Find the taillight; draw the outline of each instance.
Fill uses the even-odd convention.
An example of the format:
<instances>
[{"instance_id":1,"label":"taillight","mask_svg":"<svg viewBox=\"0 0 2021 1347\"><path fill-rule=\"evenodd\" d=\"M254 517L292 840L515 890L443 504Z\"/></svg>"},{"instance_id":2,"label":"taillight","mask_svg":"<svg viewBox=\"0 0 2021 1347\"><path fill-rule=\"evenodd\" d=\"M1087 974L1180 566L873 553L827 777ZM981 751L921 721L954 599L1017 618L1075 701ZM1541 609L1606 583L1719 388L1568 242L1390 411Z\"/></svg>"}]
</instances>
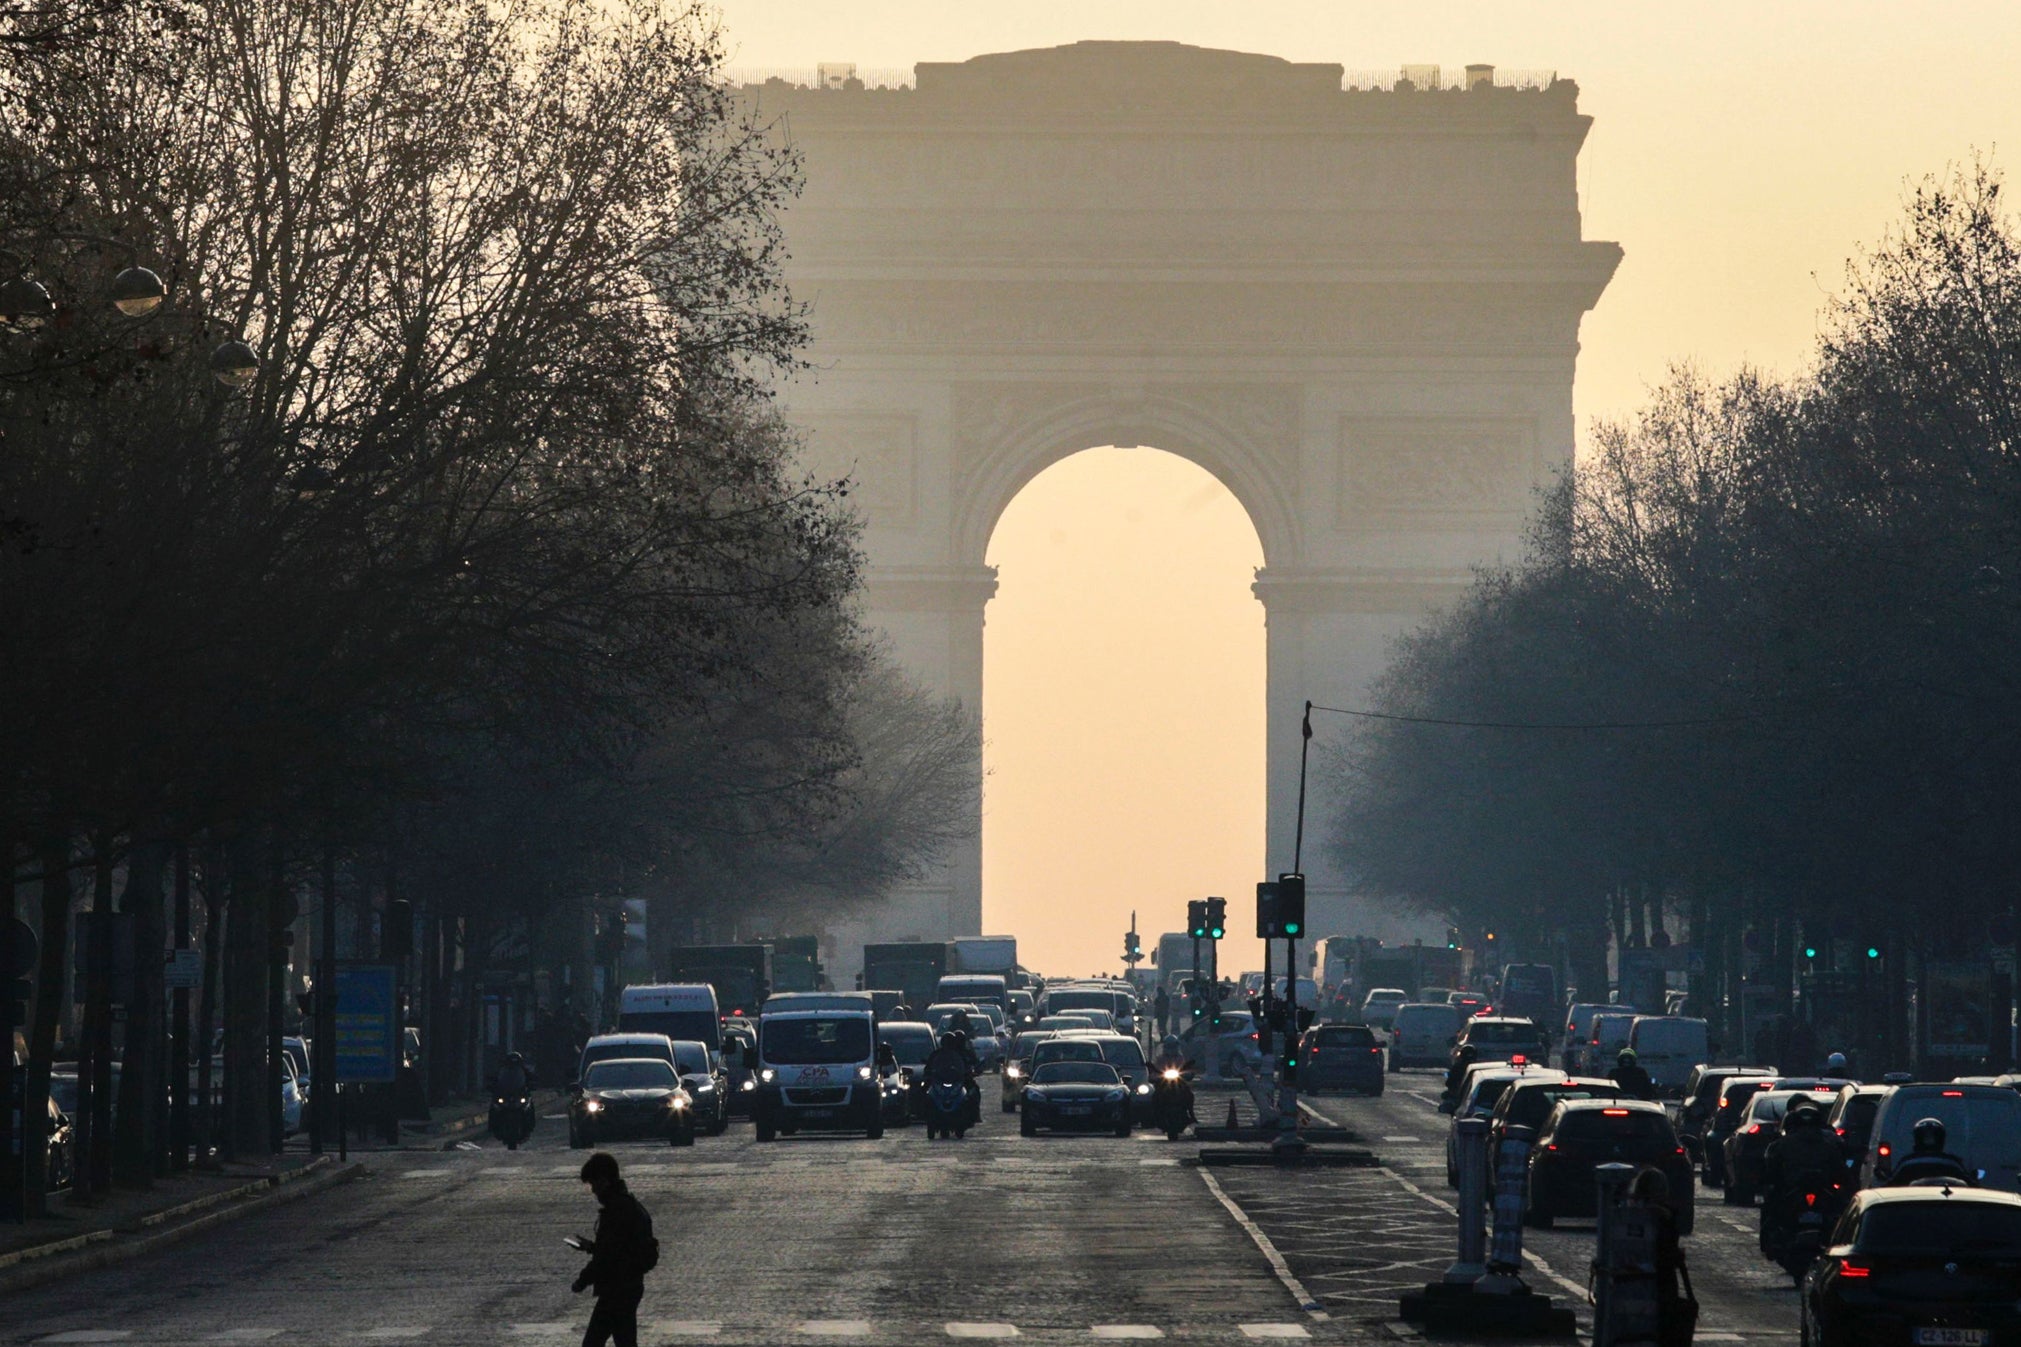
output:
<instances>
[{"instance_id":1,"label":"taillight","mask_svg":"<svg viewBox=\"0 0 2021 1347\"><path fill-rule=\"evenodd\" d=\"M1843 1258L1839 1260L1838 1271L1841 1277L1853 1279L1863 1279L1871 1276L1871 1267L1866 1261L1852 1258Z\"/></svg>"},{"instance_id":2,"label":"taillight","mask_svg":"<svg viewBox=\"0 0 2021 1347\"><path fill-rule=\"evenodd\" d=\"M1806 1206L1815 1207L1817 1200L1817 1195L1814 1193L1806 1193L1805 1198Z\"/></svg>"},{"instance_id":3,"label":"taillight","mask_svg":"<svg viewBox=\"0 0 2021 1347\"><path fill-rule=\"evenodd\" d=\"M1686 1148L1680 1145L1675 1148L1675 1154L1681 1156L1687 1154Z\"/></svg>"},{"instance_id":4,"label":"taillight","mask_svg":"<svg viewBox=\"0 0 2021 1347\"><path fill-rule=\"evenodd\" d=\"M1379 1055L1382 1050L1380 1046L1370 1048L1371 1053Z\"/></svg>"},{"instance_id":5,"label":"taillight","mask_svg":"<svg viewBox=\"0 0 2021 1347\"><path fill-rule=\"evenodd\" d=\"M1888 1158L1891 1154L1891 1147L1886 1144L1881 1144L1877 1150L1878 1157L1883 1159Z\"/></svg>"},{"instance_id":6,"label":"taillight","mask_svg":"<svg viewBox=\"0 0 2021 1347\"><path fill-rule=\"evenodd\" d=\"M1603 1116L1616 1117L1625 1117L1630 1115L1630 1110L1623 1108L1604 1108L1602 1111Z\"/></svg>"},{"instance_id":7,"label":"taillight","mask_svg":"<svg viewBox=\"0 0 2021 1347\"><path fill-rule=\"evenodd\" d=\"M1941 1097L1946 1098L1963 1098L1965 1093L1961 1090L1946 1090L1941 1092Z\"/></svg>"},{"instance_id":8,"label":"taillight","mask_svg":"<svg viewBox=\"0 0 2021 1347\"><path fill-rule=\"evenodd\" d=\"M1727 1097L1721 1096L1718 1102L1718 1107L1725 1110L1729 1105L1729 1101Z\"/></svg>"},{"instance_id":9,"label":"taillight","mask_svg":"<svg viewBox=\"0 0 2021 1347\"><path fill-rule=\"evenodd\" d=\"M1836 1134L1842 1137L1846 1134L1846 1129L1843 1125L1833 1128Z\"/></svg>"},{"instance_id":10,"label":"taillight","mask_svg":"<svg viewBox=\"0 0 2021 1347\"><path fill-rule=\"evenodd\" d=\"M1751 1125L1748 1129L1749 1134L1759 1134L1763 1129L1763 1124L1756 1123Z\"/></svg>"}]
</instances>

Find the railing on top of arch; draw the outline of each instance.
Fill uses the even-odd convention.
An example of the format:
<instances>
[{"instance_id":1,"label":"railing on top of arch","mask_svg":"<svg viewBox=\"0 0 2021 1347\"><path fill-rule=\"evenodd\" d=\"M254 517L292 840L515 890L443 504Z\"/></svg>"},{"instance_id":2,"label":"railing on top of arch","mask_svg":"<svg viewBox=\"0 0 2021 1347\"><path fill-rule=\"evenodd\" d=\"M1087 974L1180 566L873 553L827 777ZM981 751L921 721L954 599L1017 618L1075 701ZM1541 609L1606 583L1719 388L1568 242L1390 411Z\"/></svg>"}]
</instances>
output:
<instances>
[{"instance_id":1,"label":"railing on top of arch","mask_svg":"<svg viewBox=\"0 0 2021 1347\"><path fill-rule=\"evenodd\" d=\"M1406 64L1378 69L1349 70L1344 72L1342 86L1345 91L1462 91L1471 87L1475 81L1464 68L1450 69L1432 64ZM1547 90L1559 78L1553 69L1505 69L1491 66L1486 78L1498 89Z\"/></svg>"},{"instance_id":2,"label":"railing on top of arch","mask_svg":"<svg viewBox=\"0 0 2021 1347\"><path fill-rule=\"evenodd\" d=\"M731 86L761 85L774 81L798 88L913 90L917 84L913 68L859 68L849 63L834 63L815 67L779 68L725 68L721 78ZM1470 76L1464 68L1453 70L1436 65L1409 64L1377 69L1344 71L1341 89L1352 92L1377 91L1463 91L1483 77ZM1493 69L1483 75L1496 89L1545 90L1559 78L1554 69Z\"/></svg>"}]
</instances>

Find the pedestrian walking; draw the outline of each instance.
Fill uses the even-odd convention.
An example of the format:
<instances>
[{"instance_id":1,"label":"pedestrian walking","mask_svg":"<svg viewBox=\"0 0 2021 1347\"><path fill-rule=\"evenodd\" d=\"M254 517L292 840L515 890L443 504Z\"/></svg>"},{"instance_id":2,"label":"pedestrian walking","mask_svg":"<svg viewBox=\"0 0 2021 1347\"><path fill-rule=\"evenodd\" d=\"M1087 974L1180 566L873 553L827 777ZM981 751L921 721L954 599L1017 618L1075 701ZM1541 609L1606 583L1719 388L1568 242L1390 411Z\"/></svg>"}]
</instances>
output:
<instances>
[{"instance_id":1,"label":"pedestrian walking","mask_svg":"<svg viewBox=\"0 0 2021 1347\"><path fill-rule=\"evenodd\" d=\"M1170 1033L1170 998L1167 988L1161 984L1157 989L1154 999L1154 1008L1158 1034L1161 1039Z\"/></svg>"},{"instance_id":2,"label":"pedestrian walking","mask_svg":"<svg viewBox=\"0 0 2021 1347\"><path fill-rule=\"evenodd\" d=\"M638 1347L637 1314L643 1293L645 1274L658 1264L658 1243L653 1234L651 1218L622 1180L617 1160L606 1152L592 1153L580 1170L581 1181L590 1187L600 1206L594 1235L590 1240L570 1239L570 1244L591 1256L572 1286L576 1293L593 1288L596 1299L583 1339L583 1347Z\"/></svg>"}]
</instances>

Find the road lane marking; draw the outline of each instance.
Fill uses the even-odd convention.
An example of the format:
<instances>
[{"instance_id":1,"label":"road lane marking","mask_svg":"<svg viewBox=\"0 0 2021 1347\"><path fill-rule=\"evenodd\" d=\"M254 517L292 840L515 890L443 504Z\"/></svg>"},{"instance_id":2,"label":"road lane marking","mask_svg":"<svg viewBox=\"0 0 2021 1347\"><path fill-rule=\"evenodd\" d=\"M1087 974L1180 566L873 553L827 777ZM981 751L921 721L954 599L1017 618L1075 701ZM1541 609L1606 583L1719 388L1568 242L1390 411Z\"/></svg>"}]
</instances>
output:
<instances>
[{"instance_id":1,"label":"road lane marking","mask_svg":"<svg viewBox=\"0 0 2021 1347\"><path fill-rule=\"evenodd\" d=\"M43 1343L104 1343L124 1341L133 1336L131 1331L123 1330L73 1330L50 1335L37 1340Z\"/></svg>"},{"instance_id":2,"label":"road lane marking","mask_svg":"<svg viewBox=\"0 0 2021 1347\"><path fill-rule=\"evenodd\" d=\"M251 1342L266 1341L278 1336L283 1331L279 1328L239 1328L222 1331L212 1335L209 1340L217 1342Z\"/></svg>"},{"instance_id":3,"label":"road lane marking","mask_svg":"<svg viewBox=\"0 0 2021 1347\"><path fill-rule=\"evenodd\" d=\"M1414 1135L1400 1135L1384 1135L1381 1140L1388 1142L1399 1142L1417 1144L1431 1144Z\"/></svg>"},{"instance_id":4,"label":"road lane marking","mask_svg":"<svg viewBox=\"0 0 2021 1347\"><path fill-rule=\"evenodd\" d=\"M560 1335L573 1336L573 1326L567 1322L550 1322L536 1323L517 1323L509 1327L510 1334L515 1337L539 1337Z\"/></svg>"},{"instance_id":5,"label":"road lane marking","mask_svg":"<svg viewBox=\"0 0 2021 1347\"><path fill-rule=\"evenodd\" d=\"M1014 1338L1020 1335L1016 1326L1006 1323L968 1323L952 1322L944 1325L944 1330L949 1337L968 1339L995 1339Z\"/></svg>"},{"instance_id":6,"label":"road lane marking","mask_svg":"<svg viewBox=\"0 0 2021 1347\"><path fill-rule=\"evenodd\" d=\"M872 1330L869 1321L859 1320L813 1320L803 1322L798 1326L801 1333L809 1336L848 1337L868 1336Z\"/></svg>"},{"instance_id":7,"label":"road lane marking","mask_svg":"<svg viewBox=\"0 0 2021 1347\"><path fill-rule=\"evenodd\" d=\"M1240 1329L1245 1336L1252 1339L1306 1339L1310 1337L1309 1331L1302 1325L1291 1323L1267 1323L1263 1324L1240 1324Z\"/></svg>"},{"instance_id":8,"label":"road lane marking","mask_svg":"<svg viewBox=\"0 0 2021 1347\"><path fill-rule=\"evenodd\" d=\"M1262 1252L1280 1281L1293 1296L1301 1308L1317 1321L1329 1321L1331 1317L1291 1271L1288 1263L1260 1227L1230 1198L1211 1172L1204 1169L1197 1171L1213 1195Z\"/></svg>"},{"instance_id":9,"label":"road lane marking","mask_svg":"<svg viewBox=\"0 0 2021 1347\"><path fill-rule=\"evenodd\" d=\"M1163 1329L1148 1325L1112 1324L1110 1325L1093 1325L1090 1330L1093 1336L1099 1339L1117 1340L1122 1339L1159 1339L1164 1337Z\"/></svg>"},{"instance_id":10,"label":"road lane marking","mask_svg":"<svg viewBox=\"0 0 2021 1347\"><path fill-rule=\"evenodd\" d=\"M362 1331L356 1335L360 1339L382 1341L401 1341L421 1338L433 1331L431 1326L384 1326Z\"/></svg>"},{"instance_id":11,"label":"road lane marking","mask_svg":"<svg viewBox=\"0 0 2021 1347\"><path fill-rule=\"evenodd\" d=\"M439 1168L427 1168L411 1169L402 1173L401 1177L405 1179L449 1177L458 1171L451 1168L441 1167Z\"/></svg>"},{"instance_id":12,"label":"road lane marking","mask_svg":"<svg viewBox=\"0 0 2021 1347\"><path fill-rule=\"evenodd\" d=\"M1137 1162L1140 1167L1154 1167L1177 1166L1179 1162L1176 1157L1152 1157L1139 1159Z\"/></svg>"},{"instance_id":13,"label":"road lane marking","mask_svg":"<svg viewBox=\"0 0 2021 1347\"><path fill-rule=\"evenodd\" d=\"M1444 1200L1433 1195L1403 1175L1386 1166L1377 1166L1377 1172L1384 1174L1413 1194L1457 1219L1459 1215L1457 1208ZM1558 1273L1539 1254L1525 1247L1523 1256L1529 1264L1583 1301L1588 1293L1587 1288Z\"/></svg>"}]
</instances>

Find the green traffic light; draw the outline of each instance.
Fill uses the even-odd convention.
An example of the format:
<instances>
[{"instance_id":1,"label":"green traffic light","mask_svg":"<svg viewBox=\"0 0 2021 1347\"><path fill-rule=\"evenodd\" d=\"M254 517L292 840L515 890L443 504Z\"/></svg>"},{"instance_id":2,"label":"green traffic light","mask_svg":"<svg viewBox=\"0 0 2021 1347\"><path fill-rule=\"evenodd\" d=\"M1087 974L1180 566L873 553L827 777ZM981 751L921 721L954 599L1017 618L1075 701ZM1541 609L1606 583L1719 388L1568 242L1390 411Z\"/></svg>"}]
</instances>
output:
<instances>
[{"instance_id":1,"label":"green traffic light","mask_svg":"<svg viewBox=\"0 0 2021 1347\"><path fill-rule=\"evenodd\" d=\"M1295 936L1300 934L1301 928L1300 923L1294 921L1284 923L1283 927L1284 931L1287 936Z\"/></svg>"},{"instance_id":2,"label":"green traffic light","mask_svg":"<svg viewBox=\"0 0 2021 1347\"><path fill-rule=\"evenodd\" d=\"M1867 950L1867 957L1871 960L1878 959L1881 953L1877 947L1869 947Z\"/></svg>"},{"instance_id":3,"label":"green traffic light","mask_svg":"<svg viewBox=\"0 0 2021 1347\"><path fill-rule=\"evenodd\" d=\"M1817 949L1814 947L1805 947L1804 954L1805 958L1813 959L1817 957Z\"/></svg>"}]
</instances>

